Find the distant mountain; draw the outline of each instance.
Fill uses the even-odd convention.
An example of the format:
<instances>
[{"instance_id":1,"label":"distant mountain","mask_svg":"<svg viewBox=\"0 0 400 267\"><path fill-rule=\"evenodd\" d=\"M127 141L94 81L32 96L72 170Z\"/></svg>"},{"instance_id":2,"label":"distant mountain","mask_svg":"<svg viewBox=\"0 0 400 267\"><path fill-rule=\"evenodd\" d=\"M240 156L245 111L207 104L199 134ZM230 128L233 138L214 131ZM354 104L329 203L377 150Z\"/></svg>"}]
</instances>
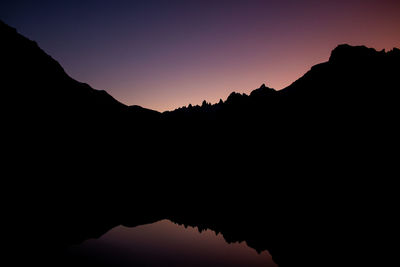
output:
<instances>
[{"instance_id":1,"label":"distant mountain","mask_svg":"<svg viewBox=\"0 0 400 267\"><path fill-rule=\"evenodd\" d=\"M396 48L388 52L380 51L362 46L352 46L344 44L334 49L328 62L322 63L314 66L302 77L289 86L279 91L269 88L264 85L247 95L233 92L226 100L213 105L205 105L192 107L192 106L180 108L166 114L174 116L185 113L201 113L208 114L209 112L222 113L229 109L231 111L240 109L240 113L247 113L253 111L258 112L262 111L269 112L279 111L280 116L284 113L290 113L295 109L296 113L315 108L322 108L325 112L329 108L337 111L338 107L343 108L355 108L363 105L365 100L375 101L381 99L390 100L392 96L397 96L400 86L400 71L399 67L400 55L400 50Z\"/></svg>"},{"instance_id":2,"label":"distant mountain","mask_svg":"<svg viewBox=\"0 0 400 267\"><path fill-rule=\"evenodd\" d=\"M397 194L394 177L398 147L398 127L400 76L400 50L395 48L388 52L357 46L341 45L334 49L328 62L318 64L287 88L277 91L264 85L247 95L233 92L225 100L213 105L204 101L201 106L189 106L162 113L137 106L125 106L104 91L96 90L69 77L58 63L31 41L17 33L14 29L0 22L0 60L2 99L5 119L3 123L5 146L4 150L8 187L11 214L4 218L12 218L10 247L20 248L22 243L29 247L26 251L39 258L47 248L54 252L72 239L78 240L90 235L81 229L96 233L121 222L122 214L136 215L151 214L152 218L179 218L183 223L192 216L210 226L220 221L226 234L236 229L225 224L225 218L241 218L237 223L250 226L256 221L263 222L270 231L259 231L266 235L257 236L258 230L242 237L233 234L233 240L247 240L256 245L272 231L274 239L268 246L283 266L295 266L298 258L307 258L307 266L325 266L326 262L341 255L355 255L354 247L367 251L373 246L386 244L372 230L387 231L386 236L392 236L390 225ZM385 227L372 221L378 217ZM196 216L200 212L206 213L203 217ZM369 227L365 233L361 226Z\"/></svg>"},{"instance_id":3,"label":"distant mountain","mask_svg":"<svg viewBox=\"0 0 400 267\"><path fill-rule=\"evenodd\" d=\"M9 99L6 105L17 106L19 111L25 110L30 112L43 111L45 116L63 116L67 118L75 117L77 120L89 115L90 120L102 120L111 116L111 120L118 120L124 116L124 123L129 123L129 118L142 118L170 120L186 120L199 119L203 120L219 118L223 120L231 118L235 120L240 116L250 120L254 117L266 117L287 115L296 107L296 113L315 108L328 108L337 109L340 104L347 104L355 107L362 104L360 100L383 98L390 99L390 95L397 94L399 86L399 65L400 50L396 48L388 52L376 50L362 46L354 47L347 45L339 45L332 53L329 61L315 66L302 77L283 90L276 91L263 85L259 88L251 92L249 96L243 94L233 93L225 100L213 105L204 101L201 106L188 106L169 112L160 113L136 106L128 107L116 100L106 92L102 90L96 90L84 83L77 82L66 74L60 64L40 49L36 43L18 34L15 30L0 21L0 31L3 41L0 48L2 59L2 85L5 96Z\"/></svg>"}]
</instances>

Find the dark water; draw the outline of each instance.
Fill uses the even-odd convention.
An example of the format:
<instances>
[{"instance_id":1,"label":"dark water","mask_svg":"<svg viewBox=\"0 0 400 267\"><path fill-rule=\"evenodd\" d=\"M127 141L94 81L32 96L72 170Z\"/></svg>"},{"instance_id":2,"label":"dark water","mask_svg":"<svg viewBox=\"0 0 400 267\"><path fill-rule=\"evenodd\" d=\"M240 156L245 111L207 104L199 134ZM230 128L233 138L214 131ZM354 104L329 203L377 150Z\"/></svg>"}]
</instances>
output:
<instances>
[{"instance_id":1,"label":"dark water","mask_svg":"<svg viewBox=\"0 0 400 267\"><path fill-rule=\"evenodd\" d=\"M259 254L253 249L247 246L246 242L228 244L221 234L217 234L213 231L209 230L200 231L196 228L178 225L168 220L164 220L154 223L131 228L122 226L115 227L102 236L98 239L90 239L79 245L71 247L68 253L69 262L73 266L79 265L110 266L206 266L237 266L250 267L254 266L273 267L277 266L273 261L270 254L266 251Z\"/></svg>"}]
</instances>

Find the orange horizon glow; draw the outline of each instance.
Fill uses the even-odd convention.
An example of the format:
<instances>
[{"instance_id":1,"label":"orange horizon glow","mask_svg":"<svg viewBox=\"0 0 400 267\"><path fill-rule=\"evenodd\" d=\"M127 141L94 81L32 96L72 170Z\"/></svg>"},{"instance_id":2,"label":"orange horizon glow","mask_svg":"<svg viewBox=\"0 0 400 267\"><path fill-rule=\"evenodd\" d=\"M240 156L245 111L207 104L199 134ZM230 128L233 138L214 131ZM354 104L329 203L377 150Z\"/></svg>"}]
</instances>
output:
<instances>
[{"instance_id":1,"label":"orange horizon glow","mask_svg":"<svg viewBox=\"0 0 400 267\"><path fill-rule=\"evenodd\" d=\"M137 105L159 111L173 110L183 106L201 104L203 100L213 103L226 99L231 92L248 93L264 84L269 87L280 90L294 82L309 70L313 65L327 61L332 50L339 44L362 45L380 50L400 47L400 1L396 0L279 0L182 1L178 0L164 1L159 0L98 2L94 5L89 2L75 0L44 3L43 5L22 4L15 0L4 0L0 5L0 18L29 38L36 41L43 50L57 60L72 78L90 84L93 88L105 90L117 100L127 105Z\"/></svg>"}]
</instances>

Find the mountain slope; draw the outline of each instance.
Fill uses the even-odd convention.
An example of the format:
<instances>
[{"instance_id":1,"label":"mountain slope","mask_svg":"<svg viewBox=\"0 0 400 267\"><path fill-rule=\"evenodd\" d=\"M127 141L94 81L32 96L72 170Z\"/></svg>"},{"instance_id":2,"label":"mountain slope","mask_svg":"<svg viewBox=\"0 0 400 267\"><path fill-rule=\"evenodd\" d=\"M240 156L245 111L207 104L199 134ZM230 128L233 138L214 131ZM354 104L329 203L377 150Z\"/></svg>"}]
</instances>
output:
<instances>
[{"instance_id":1,"label":"mountain slope","mask_svg":"<svg viewBox=\"0 0 400 267\"><path fill-rule=\"evenodd\" d=\"M201 106L183 108L170 112L165 112L162 116L167 125L169 120L178 120L189 121L193 119L210 120L220 119L225 120L243 117L250 120L254 117L272 119L284 115L290 116L291 110L302 111L316 108L321 109L333 108L338 103L357 106L361 104L360 99L366 100L375 100L379 98L391 99L400 86L397 78L400 74L398 65L400 50L395 49L387 53L383 51L378 52L371 48L340 45L332 53L329 61L315 66L302 77L283 90L278 91L262 86L258 89L253 91L249 96L233 93L226 100L214 105L205 103ZM57 114L78 119L87 116L92 120L99 117L103 119L109 116L114 120L124 117L124 123L129 124L129 117L144 120L160 119L158 113L134 106L129 108L117 101L104 91L92 89L89 85L75 81L65 73L61 65L40 49L35 42L31 41L20 35L12 28L0 21L0 31L3 41L0 45L3 94L10 100L5 103L12 108L16 106L28 112L43 111L42 115Z\"/></svg>"},{"instance_id":2,"label":"mountain slope","mask_svg":"<svg viewBox=\"0 0 400 267\"><path fill-rule=\"evenodd\" d=\"M324 101L353 101L357 99L365 99L369 98L374 99L379 96L387 97L398 93L399 83L398 76L400 73L398 66L400 58L400 50L396 48L389 52L379 51L363 46L358 46L354 47L347 45L340 45L332 51L329 61L315 66L306 74L291 85L280 92L285 95L293 95L305 99L312 98ZM353 104L358 106L359 102Z\"/></svg>"},{"instance_id":3,"label":"mountain slope","mask_svg":"<svg viewBox=\"0 0 400 267\"><path fill-rule=\"evenodd\" d=\"M0 45L2 77L1 82L4 99L4 106L8 109L7 118L16 127L8 127L19 137L22 148L33 146L37 149L47 149L63 157L72 152L82 161L100 158L108 162L104 167L125 162L124 168L129 168L131 162L138 167L137 171L152 170L148 165L161 164L179 168L194 169L205 157L208 163L201 168L212 167L222 158L224 162L251 162L270 161L275 163L270 166L278 166L284 162L276 160L285 158L295 165L301 165L302 151L311 151L315 154L332 154L352 147L361 151L376 146L376 136L372 134L379 130L393 136L393 121L397 120L399 80L399 48L386 52L363 47L340 45L333 51L329 61L315 66L302 77L283 90L277 91L263 85L248 95L233 93L224 101L211 105L205 101L201 106L189 106L169 112L160 113L136 106L128 107L118 102L104 91L96 90L69 77L58 63L44 52L33 42L20 35L5 23L0 23L0 33L3 41ZM206 152L205 148L219 149L219 153ZM367 139L374 140L369 147L364 145ZM262 157L255 157L261 151L269 151ZM193 151L190 158L184 156L187 150ZM331 165L332 161L326 160L320 166ZM127 152L130 157L123 157Z\"/></svg>"},{"instance_id":4,"label":"mountain slope","mask_svg":"<svg viewBox=\"0 0 400 267\"><path fill-rule=\"evenodd\" d=\"M314 66L303 76L289 86L279 91L269 88L264 85L252 91L249 96L243 94L233 93L223 102L213 105L206 105L194 107L184 107L171 112L177 114L187 112L202 112L206 113L212 111L220 112L229 106L236 108L243 107L245 113L252 109L260 111L260 107L271 112L275 109L279 109L280 115L292 109L299 111L306 108L306 106L324 108L339 104L350 103L355 107L361 104L362 100L368 99L373 101L379 98L390 100L392 96L397 96L400 86L400 70L399 66L400 58L400 50L396 48L388 52L380 51L362 46L352 46L345 44L339 46L333 50L329 61ZM292 105L300 105L294 109Z\"/></svg>"},{"instance_id":5,"label":"mountain slope","mask_svg":"<svg viewBox=\"0 0 400 267\"><path fill-rule=\"evenodd\" d=\"M80 83L74 80L68 76L58 62L53 59L38 47L36 43L27 39L16 32L16 30L0 22L0 31L2 39L0 50L2 59L2 87L4 92L12 96L12 103L26 105L39 108L45 106L50 106L71 112L82 110L91 111L103 109L112 110L121 109L125 106L118 102L104 91L95 90L86 84Z\"/></svg>"},{"instance_id":6,"label":"mountain slope","mask_svg":"<svg viewBox=\"0 0 400 267\"><path fill-rule=\"evenodd\" d=\"M56 122L62 120L92 121L117 120L129 111L131 115L134 108L130 108L116 100L105 91L93 89L87 84L76 81L66 74L64 70L58 62L48 55L34 42L18 34L16 30L12 28L0 21L0 34L2 42L0 43L1 63L0 61L2 75L1 84L3 95L7 98L6 105L13 109L14 115L18 113L23 117L35 114L42 119ZM154 112L146 109L142 109L140 114L154 114Z\"/></svg>"},{"instance_id":7,"label":"mountain slope","mask_svg":"<svg viewBox=\"0 0 400 267\"><path fill-rule=\"evenodd\" d=\"M40 49L35 43L16 33L13 29L0 22L1 87L6 120L4 141L11 148L5 150L8 179L12 185L7 187L11 213L12 232L10 247L15 247L19 256L22 241L26 242L27 252L39 257L49 249L56 251L76 234L83 228L89 232L109 226L110 221L120 223L121 215L165 217L175 213L180 219L203 213L207 224L226 218L239 218L246 226L258 221L271 231L261 231L265 236L250 234L253 244L266 237L269 232L275 237L269 246L278 257L280 266L297 266L303 263L298 260L307 257L307 266L327 266L333 259L355 255L355 248L368 251L377 244L384 246L371 230L387 231L391 214L396 214L394 205L397 194L392 173L396 160L398 132L397 127L400 54L398 49L385 53L362 47L340 46L333 51L329 61L315 66L302 77L285 89L276 91L263 85L248 95L233 93L226 100L214 105L191 106L162 114L136 106L128 107L118 102L105 92L96 90L69 77L58 63ZM372 217L385 222L385 228L373 223ZM233 223L226 231L236 231ZM338 256L336 244L341 244ZM361 228L368 225L368 232Z\"/></svg>"}]
</instances>

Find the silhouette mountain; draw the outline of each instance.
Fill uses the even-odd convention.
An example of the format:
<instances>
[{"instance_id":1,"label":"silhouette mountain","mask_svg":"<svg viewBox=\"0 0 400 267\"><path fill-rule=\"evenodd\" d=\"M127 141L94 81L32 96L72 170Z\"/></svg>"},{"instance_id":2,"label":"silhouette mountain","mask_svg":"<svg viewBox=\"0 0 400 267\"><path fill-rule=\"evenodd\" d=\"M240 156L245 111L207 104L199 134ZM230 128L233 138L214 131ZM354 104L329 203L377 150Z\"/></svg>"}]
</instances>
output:
<instances>
[{"instance_id":1,"label":"silhouette mountain","mask_svg":"<svg viewBox=\"0 0 400 267\"><path fill-rule=\"evenodd\" d=\"M173 221L209 227L224 232L234 240L245 240L259 248L269 250L279 266L297 266L305 262L310 266L354 266L366 262L385 265L385 260L393 260L394 250L382 237L396 239L394 232L397 191L394 178L398 141L398 91L400 87L400 50L379 51L361 46L340 45L332 51L329 61L315 66L302 77L286 88L277 91L264 85L248 94L231 93L226 100L213 105L204 101L201 106L190 106L162 113L135 106L129 107L120 103L104 91L96 90L69 77L58 63L31 41L17 33L14 29L0 22L1 85L5 112L5 173L11 174L6 180L8 191L6 197L12 204L5 211L7 229L16 229L5 234L15 263L28 259L54 266L54 261L64 246L101 233L116 225L131 222L132 226L168 217ZM364 253L372 248L378 261Z\"/></svg>"},{"instance_id":2,"label":"silhouette mountain","mask_svg":"<svg viewBox=\"0 0 400 267\"><path fill-rule=\"evenodd\" d=\"M400 50L396 48L388 52L382 51L378 52L374 49L361 46L354 47L344 44L333 50L329 61L312 67L305 75L283 90L277 91L263 85L259 88L251 92L249 96L233 92L225 102L207 106L201 105L197 109L184 107L168 113L201 112L207 113L213 111L223 113L229 106L233 109L240 109L241 114L254 112L253 116L265 116L278 109L280 114L285 113L290 113L292 109L302 112L308 112L316 108L326 112L345 113L337 108L339 103L348 105L340 107L352 110L363 104L362 100L375 100L379 98L390 100L389 95L397 96L399 85L398 77L400 71L396 67L399 60ZM290 108L297 104L297 108ZM256 112L265 112L261 114Z\"/></svg>"},{"instance_id":3,"label":"silhouette mountain","mask_svg":"<svg viewBox=\"0 0 400 267\"><path fill-rule=\"evenodd\" d=\"M83 111L95 113L101 111L111 112L120 109L124 106L105 92L92 89L89 85L77 82L68 76L58 62L57 62L38 47L36 43L25 38L18 34L15 29L7 26L2 21L0 24L3 43L1 43L3 78L2 81L4 88L9 89L4 93L11 94L14 103L20 103L34 112L40 109L50 107L56 109L59 113L63 112L71 114L80 113Z\"/></svg>"}]
</instances>

